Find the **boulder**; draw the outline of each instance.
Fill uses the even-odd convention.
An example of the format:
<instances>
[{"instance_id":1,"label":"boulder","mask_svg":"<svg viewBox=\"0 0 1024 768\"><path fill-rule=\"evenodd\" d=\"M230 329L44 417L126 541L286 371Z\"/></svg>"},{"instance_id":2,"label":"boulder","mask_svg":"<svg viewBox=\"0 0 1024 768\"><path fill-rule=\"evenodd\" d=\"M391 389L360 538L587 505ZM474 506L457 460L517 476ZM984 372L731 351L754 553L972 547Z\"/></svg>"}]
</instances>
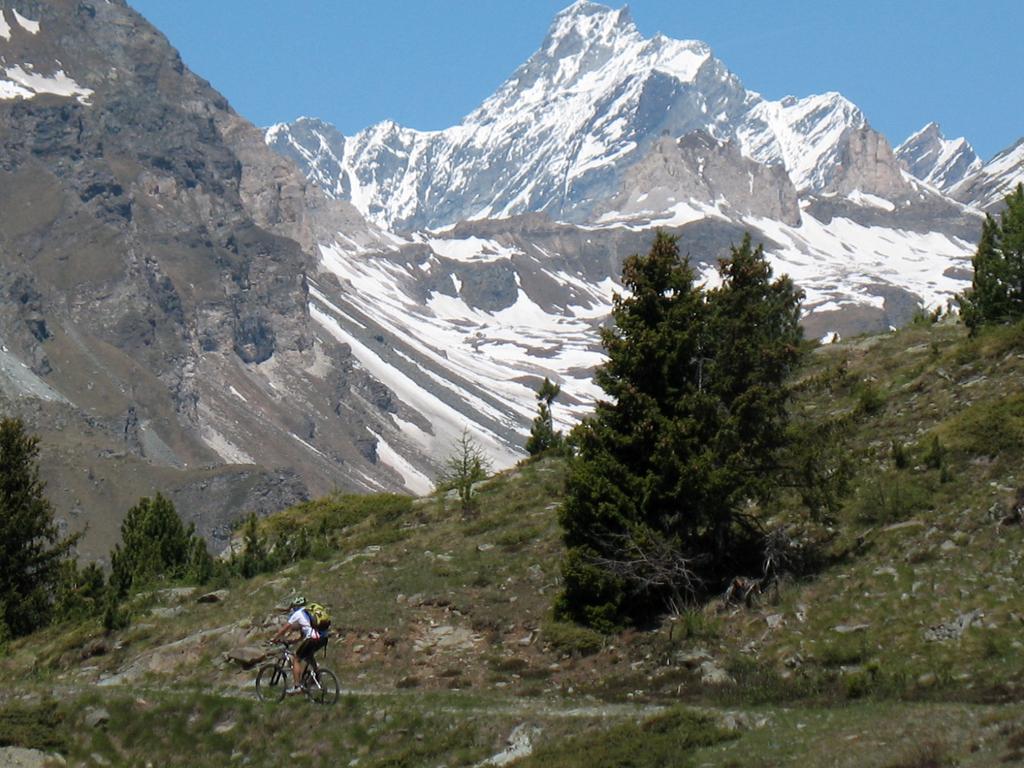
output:
<instances>
[{"instance_id":1,"label":"boulder","mask_svg":"<svg viewBox=\"0 0 1024 768\"><path fill-rule=\"evenodd\" d=\"M84 723L88 728L97 728L106 725L110 719L110 714L105 708L99 707L92 707L85 712Z\"/></svg>"},{"instance_id":2,"label":"boulder","mask_svg":"<svg viewBox=\"0 0 1024 768\"><path fill-rule=\"evenodd\" d=\"M223 655L226 661L236 663L246 669L251 668L266 659L271 652L267 648L263 648L255 646L246 646L232 649Z\"/></svg>"},{"instance_id":3,"label":"boulder","mask_svg":"<svg viewBox=\"0 0 1024 768\"><path fill-rule=\"evenodd\" d=\"M700 665L701 683L707 685L722 685L734 682L726 671L717 666L714 662L709 660L704 662Z\"/></svg>"}]
</instances>

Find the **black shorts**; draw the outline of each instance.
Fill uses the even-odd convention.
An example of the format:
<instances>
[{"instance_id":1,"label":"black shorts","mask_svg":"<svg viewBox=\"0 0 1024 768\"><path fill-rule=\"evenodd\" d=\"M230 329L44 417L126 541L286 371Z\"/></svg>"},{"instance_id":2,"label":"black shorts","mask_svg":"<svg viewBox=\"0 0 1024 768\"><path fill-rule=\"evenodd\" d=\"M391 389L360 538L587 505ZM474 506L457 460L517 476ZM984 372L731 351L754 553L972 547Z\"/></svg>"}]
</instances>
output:
<instances>
[{"instance_id":1,"label":"black shorts","mask_svg":"<svg viewBox=\"0 0 1024 768\"><path fill-rule=\"evenodd\" d=\"M308 662L312 660L314 654L319 650L327 645L328 640L328 636L326 632L322 632L318 639L308 638L302 640L296 649L295 653L300 660Z\"/></svg>"}]
</instances>

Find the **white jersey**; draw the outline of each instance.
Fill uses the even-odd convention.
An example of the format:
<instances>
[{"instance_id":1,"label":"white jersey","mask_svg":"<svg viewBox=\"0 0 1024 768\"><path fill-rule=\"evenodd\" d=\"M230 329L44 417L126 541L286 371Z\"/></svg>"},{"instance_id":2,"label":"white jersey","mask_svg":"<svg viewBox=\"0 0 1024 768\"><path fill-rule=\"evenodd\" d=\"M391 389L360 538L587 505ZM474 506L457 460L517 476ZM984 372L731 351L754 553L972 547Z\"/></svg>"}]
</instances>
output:
<instances>
[{"instance_id":1,"label":"white jersey","mask_svg":"<svg viewBox=\"0 0 1024 768\"><path fill-rule=\"evenodd\" d=\"M299 627L302 633L304 639L319 639L320 635L318 631L312 626L309 615L303 607L295 610L288 620L289 624Z\"/></svg>"}]
</instances>

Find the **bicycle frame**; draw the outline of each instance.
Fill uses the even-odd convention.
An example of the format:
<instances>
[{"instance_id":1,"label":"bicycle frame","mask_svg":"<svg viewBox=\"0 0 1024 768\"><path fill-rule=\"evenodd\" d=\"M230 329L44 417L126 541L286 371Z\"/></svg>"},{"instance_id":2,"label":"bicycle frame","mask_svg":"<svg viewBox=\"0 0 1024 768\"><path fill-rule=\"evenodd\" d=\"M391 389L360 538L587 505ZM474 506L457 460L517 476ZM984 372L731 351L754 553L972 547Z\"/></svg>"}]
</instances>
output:
<instances>
[{"instance_id":1,"label":"bicycle frame","mask_svg":"<svg viewBox=\"0 0 1024 768\"><path fill-rule=\"evenodd\" d=\"M275 685L283 680L287 683L291 681L293 659L295 655L288 643L280 642L281 648L274 663L277 669L270 682ZM300 675L300 683L309 677L317 688L321 688L319 677L319 666L314 653L307 661L303 661L303 666Z\"/></svg>"}]
</instances>

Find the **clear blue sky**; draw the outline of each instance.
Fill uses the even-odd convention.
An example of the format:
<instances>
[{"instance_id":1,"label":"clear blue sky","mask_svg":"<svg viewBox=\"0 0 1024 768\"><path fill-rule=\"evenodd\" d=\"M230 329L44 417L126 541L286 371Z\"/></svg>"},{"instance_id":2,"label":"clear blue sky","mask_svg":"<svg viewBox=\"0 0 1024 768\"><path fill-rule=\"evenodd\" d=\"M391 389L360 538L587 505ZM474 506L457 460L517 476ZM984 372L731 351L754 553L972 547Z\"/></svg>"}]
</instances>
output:
<instances>
[{"instance_id":1,"label":"clear blue sky","mask_svg":"<svg viewBox=\"0 0 1024 768\"><path fill-rule=\"evenodd\" d=\"M416 129L440 129L454 124L472 110L538 48L555 14L571 0L128 0L167 35L191 69L210 81L241 114L262 126L304 115L322 117L348 135L386 118ZM930 120L940 122L946 137L966 136L985 160L1024 136L1024 59L1020 56L1024 14L1023 0L770 0L634 0L628 5L642 34L704 40L745 86L769 98L839 91L863 109L869 121L896 145Z\"/></svg>"}]
</instances>

